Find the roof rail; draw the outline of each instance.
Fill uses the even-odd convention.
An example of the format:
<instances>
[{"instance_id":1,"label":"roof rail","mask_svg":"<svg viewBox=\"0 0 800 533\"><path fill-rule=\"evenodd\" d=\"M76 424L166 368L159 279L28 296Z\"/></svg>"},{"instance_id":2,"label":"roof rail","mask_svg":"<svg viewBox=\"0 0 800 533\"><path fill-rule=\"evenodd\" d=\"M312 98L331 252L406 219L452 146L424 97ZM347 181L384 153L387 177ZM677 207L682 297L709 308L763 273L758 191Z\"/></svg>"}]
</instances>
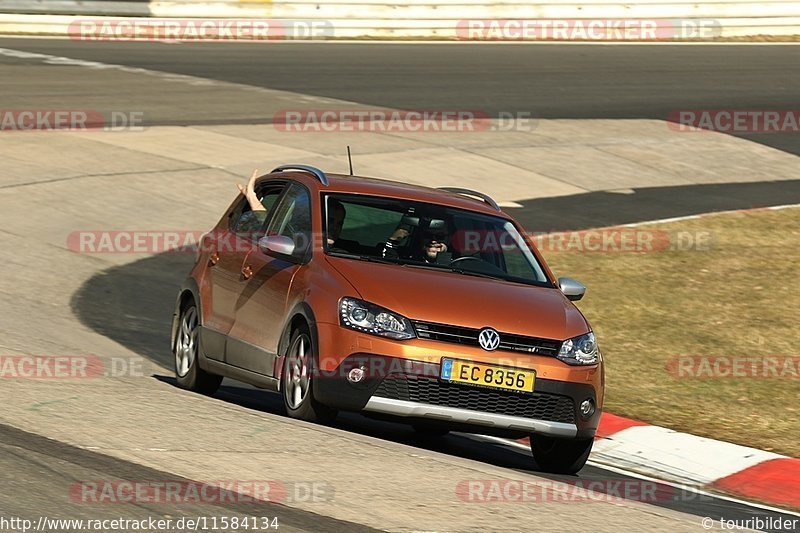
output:
<instances>
[{"instance_id":1,"label":"roof rail","mask_svg":"<svg viewBox=\"0 0 800 533\"><path fill-rule=\"evenodd\" d=\"M497 203L489 196L485 194L469 189L456 187L438 187L438 189L449 192L453 193L472 197L481 200L496 210L501 212L501 209Z\"/></svg>"},{"instance_id":2,"label":"roof rail","mask_svg":"<svg viewBox=\"0 0 800 533\"><path fill-rule=\"evenodd\" d=\"M271 173L287 171L288 170L297 170L307 172L311 174L325 186L329 186L329 181L325 173L321 170L312 166L300 164L285 164L287 165L282 165L272 170Z\"/></svg>"}]
</instances>

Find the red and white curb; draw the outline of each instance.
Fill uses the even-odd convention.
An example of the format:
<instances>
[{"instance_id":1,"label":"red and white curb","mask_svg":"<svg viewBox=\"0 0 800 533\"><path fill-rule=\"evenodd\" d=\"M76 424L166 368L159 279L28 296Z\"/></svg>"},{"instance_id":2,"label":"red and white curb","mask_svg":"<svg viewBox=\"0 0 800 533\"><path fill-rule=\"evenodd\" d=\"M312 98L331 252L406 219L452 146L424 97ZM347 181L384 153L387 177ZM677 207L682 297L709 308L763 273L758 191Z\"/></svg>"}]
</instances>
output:
<instances>
[{"instance_id":1,"label":"red and white curb","mask_svg":"<svg viewBox=\"0 0 800 533\"><path fill-rule=\"evenodd\" d=\"M684 433L603 412L590 459L593 464L608 466L654 478L725 493L773 505L800 508L800 459L787 457L774 453Z\"/></svg>"}]
</instances>

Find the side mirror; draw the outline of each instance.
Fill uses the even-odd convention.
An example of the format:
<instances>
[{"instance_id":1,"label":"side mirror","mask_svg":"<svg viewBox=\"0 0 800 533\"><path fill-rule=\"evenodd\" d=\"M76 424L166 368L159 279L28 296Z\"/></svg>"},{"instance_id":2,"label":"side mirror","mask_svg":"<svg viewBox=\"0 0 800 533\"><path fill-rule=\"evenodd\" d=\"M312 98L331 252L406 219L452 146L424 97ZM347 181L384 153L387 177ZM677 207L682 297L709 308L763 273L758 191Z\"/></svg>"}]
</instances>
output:
<instances>
[{"instance_id":1,"label":"side mirror","mask_svg":"<svg viewBox=\"0 0 800 533\"><path fill-rule=\"evenodd\" d=\"M286 255L291 255L295 249L295 243L291 238L280 235L271 235L263 237L258 240L258 244L259 248L263 253L268 254L271 252Z\"/></svg>"},{"instance_id":2,"label":"side mirror","mask_svg":"<svg viewBox=\"0 0 800 533\"><path fill-rule=\"evenodd\" d=\"M569 300L576 301L581 300L586 291L586 287L576 280L566 277L560 277L558 280L559 288Z\"/></svg>"}]
</instances>

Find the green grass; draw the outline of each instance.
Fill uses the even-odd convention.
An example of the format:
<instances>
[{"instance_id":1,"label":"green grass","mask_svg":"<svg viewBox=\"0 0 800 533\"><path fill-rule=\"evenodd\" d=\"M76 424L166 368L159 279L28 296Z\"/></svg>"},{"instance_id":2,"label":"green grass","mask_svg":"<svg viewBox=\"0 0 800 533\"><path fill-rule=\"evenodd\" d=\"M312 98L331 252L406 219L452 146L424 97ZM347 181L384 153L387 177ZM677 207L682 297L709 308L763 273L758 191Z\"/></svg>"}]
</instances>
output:
<instances>
[{"instance_id":1,"label":"green grass","mask_svg":"<svg viewBox=\"0 0 800 533\"><path fill-rule=\"evenodd\" d=\"M719 215L650 226L674 237L677 232L701 232L711 237L710 249L655 252L589 252L543 251L548 263L560 275L574 277L588 286L587 296L577 303L595 328L607 365L606 411L686 432L800 457L800 408L797 401L800 391L799 378L677 378L666 369L669 359L683 355L712 356L799 356L800 348L800 208Z\"/></svg>"}]
</instances>

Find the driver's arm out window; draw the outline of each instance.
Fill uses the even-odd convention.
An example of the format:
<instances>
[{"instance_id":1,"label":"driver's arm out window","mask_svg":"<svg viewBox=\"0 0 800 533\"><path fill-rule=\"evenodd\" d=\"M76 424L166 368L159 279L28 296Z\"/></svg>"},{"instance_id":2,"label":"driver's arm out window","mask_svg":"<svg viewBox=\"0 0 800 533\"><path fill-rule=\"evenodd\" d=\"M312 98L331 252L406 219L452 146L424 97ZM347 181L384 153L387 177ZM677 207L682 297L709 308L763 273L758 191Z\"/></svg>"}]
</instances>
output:
<instances>
[{"instance_id":1,"label":"driver's arm out window","mask_svg":"<svg viewBox=\"0 0 800 533\"><path fill-rule=\"evenodd\" d=\"M262 232L261 230L267 218L275 204L283 188L282 186L274 186L263 189L259 193L259 198L266 211L252 211L246 199L243 199L240 213L231 227L231 231L243 236L250 235L257 239Z\"/></svg>"}]
</instances>

